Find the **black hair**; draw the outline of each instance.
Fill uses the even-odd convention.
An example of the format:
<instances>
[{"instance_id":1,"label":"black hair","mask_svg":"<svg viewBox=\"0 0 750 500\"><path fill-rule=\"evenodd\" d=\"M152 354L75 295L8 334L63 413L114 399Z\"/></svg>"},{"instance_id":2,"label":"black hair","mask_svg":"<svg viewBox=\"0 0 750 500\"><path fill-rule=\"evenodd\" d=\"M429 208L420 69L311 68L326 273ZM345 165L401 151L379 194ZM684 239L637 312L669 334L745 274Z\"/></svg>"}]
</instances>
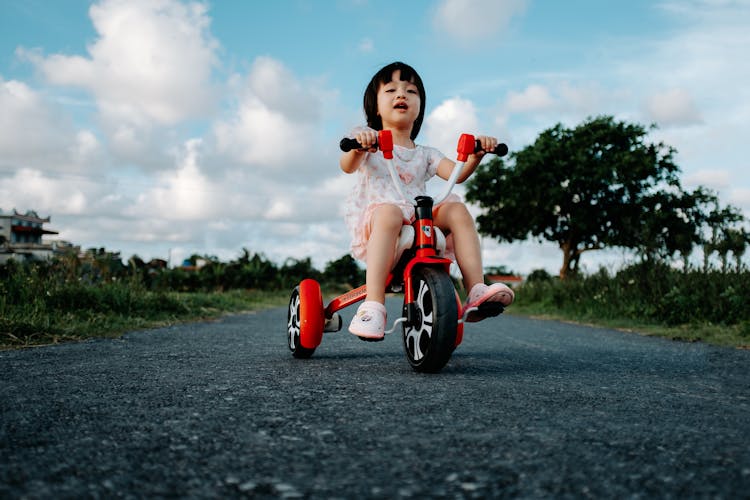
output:
<instances>
[{"instance_id":1,"label":"black hair","mask_svg":"<svg viewBox=\"0 0 750 500\"><path fill-rule=\"evenodd\" d=\"M377 109L377 94L381 85L386 84L391 81L394 72L400 69L400 79L403 81L408 81L412 83L417 87L420 97L421 103L419 113L414 123L410 136L413 141L419 133L424 118L426 99L426 92L422 81L418 73L410 66L402 62L394 62L379 70L372 78L365 90L363 102L364 109L367 119L367 125L376 130L383 130L382 119L378 114Z\"/></svg>"}]
</instances>

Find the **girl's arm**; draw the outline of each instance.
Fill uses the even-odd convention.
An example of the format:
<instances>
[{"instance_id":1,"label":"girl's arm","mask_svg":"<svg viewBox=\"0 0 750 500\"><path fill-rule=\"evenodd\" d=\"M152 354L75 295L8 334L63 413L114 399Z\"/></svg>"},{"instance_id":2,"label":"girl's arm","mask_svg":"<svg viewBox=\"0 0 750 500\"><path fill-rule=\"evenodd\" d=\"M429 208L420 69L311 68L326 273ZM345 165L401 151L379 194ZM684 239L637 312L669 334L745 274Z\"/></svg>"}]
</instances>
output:
<instances>
[{"instance_id":1,"label":"girl's arm","mask_svg":"<svg viewBox=\"0 0 750 500\"><path fill-rule=\"evenodd\" d=\"M493 151L498 143L497 138L486 136L477 136L476 139L480 141L482 148L479 152L469 155L462 171L457 180L457 183L462 183L471 176L479 164L486 151ZM438 164L437 175L443 179L447 180L450 176L455 164L451 159L445 158Z\"/></svg>"},{"instance_id":2,"label":"girl's arm","mask_svg":"<svg viewBox=\"0 0 750 500\"><path fill-rule=\"evenodd\" d=\"M354 173L361 165L367 152L377 152L375 146L377 142L378 132L368 127L360 129L353 137L364 147L360 150L352 150L341 155L340 164L341 169L346 173Z\"/></svg>"},{"instance_id":3,"label":"girl's arm","mask_svg":"<svg viewBox=\"0 0 750 500\"><path fill-rule=\"evenodd\" d=\"M342 154L340 158L340 167L345 173L350 174L354 172L359 168L363 161L365 156L366 151L358 150L352 150Z\"/></svg>"}]
</instances>

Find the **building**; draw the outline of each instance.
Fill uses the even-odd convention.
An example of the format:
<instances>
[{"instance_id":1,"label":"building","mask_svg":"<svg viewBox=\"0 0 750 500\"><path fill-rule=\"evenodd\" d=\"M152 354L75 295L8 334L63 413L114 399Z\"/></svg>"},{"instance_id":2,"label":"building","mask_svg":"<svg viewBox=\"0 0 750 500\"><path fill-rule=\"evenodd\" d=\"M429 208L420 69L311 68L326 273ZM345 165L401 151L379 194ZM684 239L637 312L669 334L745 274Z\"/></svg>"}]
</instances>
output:
<instances>
[{"instance_id":1,"label":"building","mask_svg":"<svg viewBox=\"0 0 750 500\"><path fill-rule=\"evenodd\" d=\"M44 228L43 225L50 222L50 217L42 218L34 211L30 210L22 214L13 209L12 213L6 213L0 210L0 265L12 258L19 261L32 260L46 260L57 254L64 253L75 249L67 242L59 242L45 243L42 236L58 234L58 232Z\"/></svg>"}]
</instances>

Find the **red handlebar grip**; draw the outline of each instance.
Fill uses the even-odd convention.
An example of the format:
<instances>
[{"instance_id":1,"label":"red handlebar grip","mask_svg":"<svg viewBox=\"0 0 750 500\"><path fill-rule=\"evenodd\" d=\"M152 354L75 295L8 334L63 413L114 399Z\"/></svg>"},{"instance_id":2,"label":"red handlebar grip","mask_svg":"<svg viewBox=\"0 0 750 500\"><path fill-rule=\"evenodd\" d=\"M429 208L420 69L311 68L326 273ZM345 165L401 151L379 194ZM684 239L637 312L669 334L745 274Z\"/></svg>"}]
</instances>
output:
<instances>
[{"instance_id":1,"label":"red handlebar grip","mask_svg":"<svg viewBox=\"0 0 750 500\"><path fill-rule=\"evenodd\" d=\"M381 151L386 159L393 159L393 143L392 134L390 130L382 130L378 132L378 146Z\"/></svg>"},{"instance_id":2,"label":"red handlebar grip","mask_svg":"<svg viewBox=\"0 0 750 500\"><path fill-rule=\"evenodd\" d=\"M458 155L457 157L458 161L464 162L468 160L468 155L473 154L475 149L475 139L473 135L469 134L462 134L460 137L457 148Z\"/></svg>"}]
</instances>

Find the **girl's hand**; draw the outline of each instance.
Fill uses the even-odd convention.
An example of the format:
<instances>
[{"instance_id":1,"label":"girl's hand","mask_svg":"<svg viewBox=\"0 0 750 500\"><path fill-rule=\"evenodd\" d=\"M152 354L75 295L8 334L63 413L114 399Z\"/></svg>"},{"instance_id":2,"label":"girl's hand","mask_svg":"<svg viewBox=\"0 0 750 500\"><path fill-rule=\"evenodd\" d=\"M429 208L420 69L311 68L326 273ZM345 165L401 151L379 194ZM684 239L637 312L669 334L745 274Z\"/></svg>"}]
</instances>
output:
<instances>
[{"instance_id":1,"label":"girl's hand","mask_svg":"<svg viewBox=\"0 0 750 500\"><path fill-rule=\"evenodd\" d=\"M488 152L493 151L498 144L497 138L489 136L477 136L475 137L480 143L482 148L483 149L473 154L478 158L476 159L480 159Z\"/></svg>"},{"instance_id":2,"label":"girl's hand","mask_svg":"<svg viewBox=\"0 0 750 500\"><path fill-rule=\"evenodd\" d=\"M377 150L376 146L378 137L378 132L371 128L367 127L358 127L350 133L350 137L356 139L363 147L360 149L353 149L341 155L340 160L340 167L344 172L349 174L355 172L360 166L364 160L365 152L375 153Z\"/></svg>"},{"instance_id":3,"label":"girl's hand","mask_svg":"<svg viewBox=\"0 0 750 500\"><path fill-rule=\"evenodd\" d=\"M378 132L372 128L366 127L362 127L355 133L354 137L363 147L359 150L363 152L366 151L372 153L376 152L377 150L376 146L378 137Z\"/></svg>"}]
</instances>

